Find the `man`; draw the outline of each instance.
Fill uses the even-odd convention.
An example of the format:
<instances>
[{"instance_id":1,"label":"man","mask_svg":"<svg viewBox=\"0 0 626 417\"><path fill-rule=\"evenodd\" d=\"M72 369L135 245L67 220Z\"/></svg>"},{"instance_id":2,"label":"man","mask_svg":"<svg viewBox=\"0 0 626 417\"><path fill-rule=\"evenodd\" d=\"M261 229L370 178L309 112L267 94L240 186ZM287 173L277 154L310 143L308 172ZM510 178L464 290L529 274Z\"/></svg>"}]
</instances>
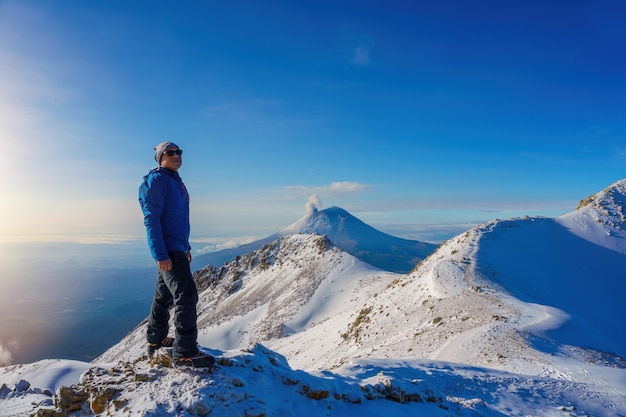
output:
<instances>
[{"instance_id":1,"label":"man","mask_svg":"<svg viewBox=\"0 0 626 417\"><path fill-rule=\"evenodd\" d=\"M215 363L215 359L210 355L200 352L197 343L197 317L196 306L198 299L198 293L190 269L191 256L189 240L190 231L189 212L189 196L178 171L182 164L182 150L173 142L162 142L155 149L155 159L159 165L145 176L139 188L139 201L144 217L150 251L157 264L158 270L156 289L148 321L147 337L148 353L151 358L160 347L173 345L172 354L175 366L210 367ZM175 339L168 338L169 310L173 305L174 309Z\"/></svg>"}]
</instances>

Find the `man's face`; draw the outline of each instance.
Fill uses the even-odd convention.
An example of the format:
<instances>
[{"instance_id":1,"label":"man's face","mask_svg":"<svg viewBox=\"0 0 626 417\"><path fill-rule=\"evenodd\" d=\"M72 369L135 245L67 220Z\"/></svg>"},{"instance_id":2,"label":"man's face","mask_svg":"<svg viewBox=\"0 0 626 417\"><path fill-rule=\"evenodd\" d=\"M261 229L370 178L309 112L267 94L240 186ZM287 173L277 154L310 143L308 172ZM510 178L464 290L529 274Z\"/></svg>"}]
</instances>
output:
<instances>
[{"instance_id":1,"label":"man's face","mask_svg":"<svg viewBox=\"0 0 626 417\"><path fill-rule=\"evenodd\" d=\"M166 149L161 158L160 166L169 170L176 172L181 167L182 163L182 155L179 155L174 152L180 149L176 146L170 146L166 148Z\"/></svg>"}]
</instances>

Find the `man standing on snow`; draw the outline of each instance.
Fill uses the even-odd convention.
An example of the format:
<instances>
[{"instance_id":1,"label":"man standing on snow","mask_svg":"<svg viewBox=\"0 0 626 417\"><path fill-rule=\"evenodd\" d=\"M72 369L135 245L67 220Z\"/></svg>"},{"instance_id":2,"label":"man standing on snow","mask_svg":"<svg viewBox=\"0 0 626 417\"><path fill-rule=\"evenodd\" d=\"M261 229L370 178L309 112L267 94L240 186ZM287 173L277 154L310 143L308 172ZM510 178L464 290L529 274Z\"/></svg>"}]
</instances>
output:
<instances>
[{"instance_id":1,"label":"man standing on snow","mask_svg":"<svg viewBox=\"0 0 626 417\"><path fill-rule=\"evenodd\" d=\"M139 201L144 217L150 251L158 266L158 273L156 289L148 321L147 338L149 355L151 358L160 347L173 345L172 354L175 366L211 367L216 361L211 355L200 352L197 343L197 310L198 294L190 269L191 256L189 240L190 233L189 210L189 196L178 171L182 164L182 150L173 142L162 142L155 149L155 159L159 165L145 176L139 188ZM168 338L169 308L174 306L175 339Z\"/></svg>"}]
</instances>

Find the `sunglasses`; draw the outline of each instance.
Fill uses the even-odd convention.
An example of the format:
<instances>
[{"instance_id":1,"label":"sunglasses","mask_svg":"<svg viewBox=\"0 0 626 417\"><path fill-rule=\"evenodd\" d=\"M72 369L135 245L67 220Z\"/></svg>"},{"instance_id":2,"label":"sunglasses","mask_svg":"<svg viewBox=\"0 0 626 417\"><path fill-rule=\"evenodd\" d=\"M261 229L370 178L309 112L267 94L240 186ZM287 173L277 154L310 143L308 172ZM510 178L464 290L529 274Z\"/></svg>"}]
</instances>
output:
<instances>
[{"instance_id":1,"label":"sunglasses","mask_svg":"<svg viewBox=\"0 0 626 417\"><path fill-rule=\"evenodd\" d=\"M164 151L164 153L171 157L172 156L176 155L180 156L183 154L183 150L179 149L175 150L168 150Z\"/></svg>"}]
</instances>

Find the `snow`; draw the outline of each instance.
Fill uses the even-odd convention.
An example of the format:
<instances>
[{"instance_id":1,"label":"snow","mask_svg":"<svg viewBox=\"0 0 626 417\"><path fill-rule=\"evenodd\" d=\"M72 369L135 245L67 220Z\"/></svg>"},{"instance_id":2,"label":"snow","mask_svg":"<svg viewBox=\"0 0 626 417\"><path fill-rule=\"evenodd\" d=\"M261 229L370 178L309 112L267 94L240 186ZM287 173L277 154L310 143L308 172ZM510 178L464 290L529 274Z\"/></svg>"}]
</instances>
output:
<instances>
[{"instance_id":1,"label":"snow","mask_svg":"<svg viewBox=\"0 0 626 417\"><path fill-rule=\"evenodd\" d=\"M16 365L0 368L0 416L28 415L38 405L52 406L51 394L62 386L67 386L77 383L83 373L94 365L85 362L66 360L44 360L31 364ZM13 392L8 392L10 386Z\"/></svg>"},{"instance_id":2,"label":"snow","mask_svg":"<svg viewBox=\"0 0 626 417\"><path fill-rule=\"evenodd\" d=\"M594 340L594 348L614 352L626 358L626 336L612 330L622 326L620 314L624 312L621 301L626 290L626 282L623 278L626 267L626 257L622 254L598 245L573 234L553 219L520 219L492 224L490 232L481 244L480 256L491 273L491 280L507 288L510 293L521 300L549 305L564 311L572 318L569 322L552 332L553 336L568 344L584 345L588 340ZM607 311L607 306L614 306L615 310ZM604 304L603 308L598 308L598 304Z\"/></svg>"},{"instance_id":3,"label":"snow","mask_svg":"<svg viewBox=\"0 0 626 417\"><path fill-rule=\"evenodd\" d=\"M5 384L14 386L21 380L26 380L34 387L44 390L56 391L60 386L69 385L76 382L82 373L92 366L86 362L67 360L44 360L32 364L16 365L0 368L3 376L2 380Z\"/></svg>"},{"instance_id":4,"label":"snow","mask_svg":"<svg viewBox=\"0 0 626 417\"><path fill-rule=\"evenodd\" d=\"M285 358L261 345L249 349L225 352L211 351L221 358L220 365L213 373L150 366L145 360L132 365L92 364L90 374L82 376L83 386L92 387L95 380L112 390L119 390L119 411L112 405L107 411L113 415L126 415L130 409L146 416L203 415L328 416L358 415L363 416L397 415L460 416L518 416L539 415L546 416L621 415L625 406L623 391L613 387L609 384L623 384L623 371L615 369L602 369L599 382L581 382L573 378L555 378L551 376L526 376L497 370L440 361L387 359L354 360L333 371L306 372L291 369ZM15 396L4 400L1 416L26 415L34 408L22 398ZM36 394L23 395L31 402ZM79 376L76 372L74 381L78 384ZM593 372L593 365L588 365L588 371ZM592 375L582 378L592 381Z\"/></svg>"},{"instance_id":5,"label":"snow","mask_svg":"<svg viewBox=\"0 0 626 417\"><path fill-rule=\"evenodd\" d=\"M143 358L145 323L140 323L134 331L92 363L56 360L0 368L0 416L28 415L38 409L53 408L54 391L73 385L88 393L88 399L74 415L94 415L88 406L107 388L112 395L106 406L106 415L329 416L408 416L626 416L626 336L623 331L626 258L623 205L626 198L626 180L616 183L584 201L579 209L558 218L526 218L490 221L447 241L407 275L378 270L339 250L319 235L298 234L285 237L224 266L199 270L197 278L202 285L199 308L199 343L218 358L218 365L212 373L195 370L180 370L151 364Z\"/></svg>"},{"instance_id":6,"label":"snow","mask_svg":"<svg viewBox=\"0 0 626 417\"><path fill-rule=\"evenodd\" d=\"M262 318L265 314L267 309L264 305L244 315L235 317L228 322L220 326L215 327L205 328L199 331L198 342L206 345L204 341L211 340L210 346L217 349L230 349L239 346L246 346L251 344L247 334L247 329L256 325L260 322Z\"/></svg>"}]
</instances>

